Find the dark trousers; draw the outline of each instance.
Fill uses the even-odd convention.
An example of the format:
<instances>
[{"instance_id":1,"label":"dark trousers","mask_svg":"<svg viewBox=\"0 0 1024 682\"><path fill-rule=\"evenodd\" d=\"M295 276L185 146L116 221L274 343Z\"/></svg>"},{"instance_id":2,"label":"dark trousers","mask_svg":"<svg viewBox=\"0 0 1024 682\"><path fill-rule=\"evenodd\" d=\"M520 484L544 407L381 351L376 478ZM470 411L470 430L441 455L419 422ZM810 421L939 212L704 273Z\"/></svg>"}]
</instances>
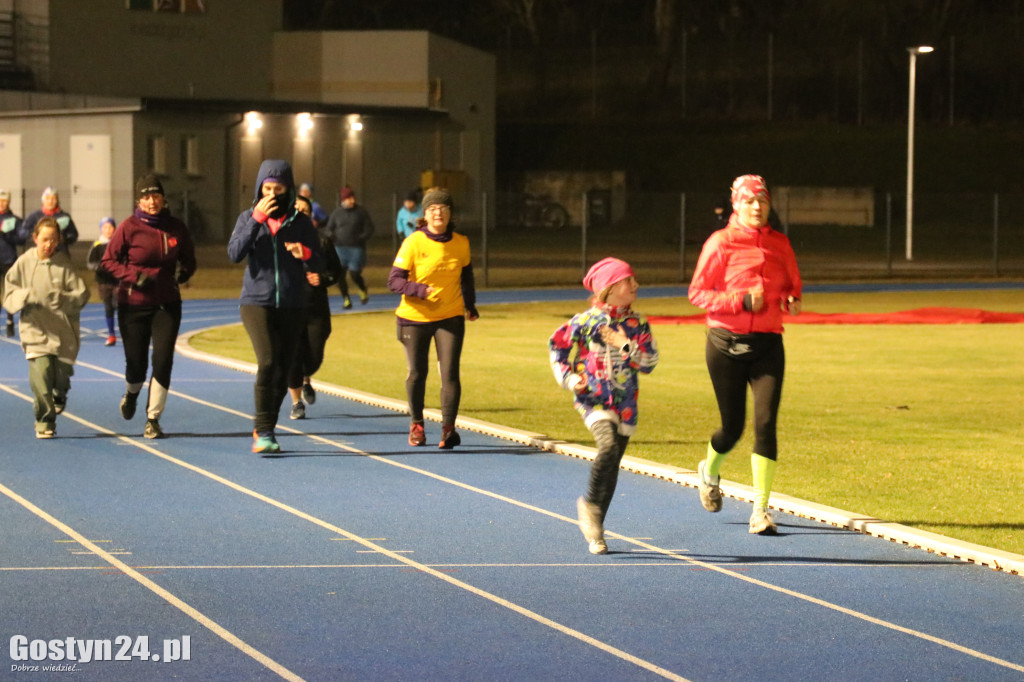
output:
<instances>
[{"instance_id":1,"label":"dark trousers","mask_svg":"<svg viewBox=\"0 0 1024 682\"><path fill-rule=\"evenodd\" d=\"M710 330L706 347L706 360L721 418L721 428L712 435L711 446L718 453L728 453L742 435L745 423L746 391L750 385L754 404L754 453L772 460L777 459L777 443L776 430L778 410L780 406L785 365L785 355L782 336L778 334L728 335Z\"/></svg>"},{"instance_id":2,"label":"dark trousers","mask_svg":"<svg viewBox=\"0 0 1024 682\"><path fill-rule=\"evenodd\" d=\"M287 377L305 320L306 308L276 308L248 305L242 305L240 309L241 321L250 338L257 362L257 371L254 389L254 402L255 412L254 427L257 433L264 435L272 434L276 426L280 407L287 392Z\"/></svg>"},{"instance_id":3,"label":"dark trousers","mask_svg":"<svg viewBox=\"0 0 1024 682\"><path fill-rule=\"evenodd\" d=\"M174 356L174 350L181 321L182 307L180 302L159 306L119 306L118 311L118 320L126 360L125 379L127 384L141 384L145 382L149 364L149 348L152 343L152 378L165 388L169 388Z\"/></svg>"},{"instance_id":4,"label":"dark trousers","mask_svg":"<svg viewBox=\"0 0 1024 682\"><path fill-rule=\"evenodd\" d=\"M444 425L453 425L457 418L461 396L460 361L465 332L465 317L459 316L440 321L418 325L398 325L398 338L405 348L408 372L406 382L406 388L410 414L413 421L422 422L428 372L430 343L433 338L439 367L441 384L441 408Z\"/></svg>"},{"instance_id":5,"label":"dark trousers","mask_svg":"<svg viewBox=\"0 0 1024 682\"><path fill-rule=\"evenodd\" d=\"M592 464L586 501L598 505L601 511L602 524L616 489L620 463L630 438L618 433L616 424L609 420L598 420L589 427L595 439L597 454Z\"/></svg>"},{"instance_id":6,"label":"dark trousers","mask_svg":"<svg viewBox=\"0 0 1024 682\"><path fill-rule=\"evenodd\" d=\"M321 367L324 357L325 345L332 331L331 319L329 309L326 314L320 314L310 311L305 325L302 330L289 370L287 384L288 388L301 388L306 377L310 377Z\"/></svg>"}]
</instances>

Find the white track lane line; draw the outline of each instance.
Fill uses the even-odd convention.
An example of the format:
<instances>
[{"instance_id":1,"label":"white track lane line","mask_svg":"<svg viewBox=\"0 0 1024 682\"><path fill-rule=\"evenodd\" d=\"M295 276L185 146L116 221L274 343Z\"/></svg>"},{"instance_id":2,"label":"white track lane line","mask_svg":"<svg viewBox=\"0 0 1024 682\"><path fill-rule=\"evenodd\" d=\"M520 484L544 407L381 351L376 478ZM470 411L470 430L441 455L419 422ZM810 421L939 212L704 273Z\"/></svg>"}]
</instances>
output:
<instances>
[{"instance_id":1,"label":"white track lane line","mask_svg":"<svg viewBox=\"0 0 1024 682\"><path fill-rule=\"evenodd\" d=\"M899 632L1002 667L1024 673L1024 665L998 658L945 639L874 617L834 603L750 577L713 563L701 561L649 543L641 539L628 537L606 530L605 535L710 571L825 608L892 631ZM289 427L279 426L279 430L307 437L314 441L369 458L381 463L400 468L574 525L579 525L576 519L532 505L400 462L365 452L342 442L303 432ZM251 420L251 415L172 390L172 395ZM379 547L386 555L401 561L454 584L460 584L442 573ZM319 525L326 523L239 486L237 490L249 494ZM232 487L234 483L192 465L159 453L158 455ZM77 363L81 366L116 376L120 375L104 368L86 363ZM516 607L502 598L491 595L495 601L518 611L521 607ZM340 533L356 541L362 541L351 533ZM372 543L364 542L366 547L379 548ZM478 593L476 588L465 585L471 592ZM592 639L579 632L581 638ZM544 618L536 614L538 619Z\"/></svg>"},{"instance_id":2,"label":"white track lane line","mask_svg":"<svg viewBox=\"0 0 1024 682\"><path fill-rule=\"evenodd\" d=\"M487 600L600 650L674 682L689 682L686 678L553 620L515 603L452 577L443 572L420 563L298 509L248 488L207 470L164 453L147 444L116 433L65 411L62 416L105 435L109 435L159 458L203 476L234 490L358 543L369 549ZM0 492L6 495L64 532L84 546L161 596L229 642L287 679L302 680L297 676L254 649L152 581L103 550L83 536L63 524L0 484ZM172 391L174 395L251 420L253 416ZM33 398L1 384L0 389L30 403ZM370 456L364 452L338 444L338 446L355 453ZM106 372L110 370L89 366ZM302 432L286 429L297 434Z\"/></svg>"}]
</instances>

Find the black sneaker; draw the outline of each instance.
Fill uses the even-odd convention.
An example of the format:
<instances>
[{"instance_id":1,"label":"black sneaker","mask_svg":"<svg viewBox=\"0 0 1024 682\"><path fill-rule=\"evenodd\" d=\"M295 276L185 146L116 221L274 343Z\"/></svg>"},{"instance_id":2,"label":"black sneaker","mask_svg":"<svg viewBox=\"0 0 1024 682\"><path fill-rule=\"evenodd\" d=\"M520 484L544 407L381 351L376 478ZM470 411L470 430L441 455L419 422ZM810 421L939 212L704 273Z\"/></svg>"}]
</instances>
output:
<instances>
[{"instance_id":1,"label":"black sneaker","mask_svg":"<svg viewBox=\"0 0 1024 682\"><path fill-rule=\"evenodd\" d=\"M53 398L55 411L57 415L62 414L66 407L67 401L67 395L62 396L54 395Z\"/></svg>"},{"instance_id":2,"label":"black sneaker","mask_svg":"<svg viewBox=\"0 0 1024 682\"><path fill-rule=\"evenodd\" d=\"M311 405L315 403L316 399L316 394L313 388L309 382L307 382L302 385L301 396L302 400L307 404Z\"/></svg>"},{"instance_id":3,"label":"black sneaker","mask_svg":"<svg viewBox=\"0 0 1024 682\"><path fill-rule=\"evenodd\" d=\"M137 405L138 393L126 392L122 398L120 405L121 416L126 420L129 420L133 418L135 414Z\"/></svg>"},{"instance_id":4,"label":"black sneaker","mask_svg":"<svg viewBox=\"0 0 1024 682\"><path fill-rule=\"evenodd\" d=\"M165 434L161 429L157 419L147 419L143 436L148 439L157 439L164 438Z\"/></svg>"}]
</instances>

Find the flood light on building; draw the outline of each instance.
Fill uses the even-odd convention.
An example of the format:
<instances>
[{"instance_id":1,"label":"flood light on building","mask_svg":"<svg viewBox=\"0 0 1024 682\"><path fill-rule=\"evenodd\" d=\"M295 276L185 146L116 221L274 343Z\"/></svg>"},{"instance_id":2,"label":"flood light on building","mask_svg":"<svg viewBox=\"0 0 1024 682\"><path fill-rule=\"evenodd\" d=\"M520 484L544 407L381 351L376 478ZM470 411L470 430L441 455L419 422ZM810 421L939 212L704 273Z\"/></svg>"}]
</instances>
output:
<instances>
[{"instance_id":1,"label":"flood light on building","mask_svg":"<svg viewBox=\"0 0 1024 682\"><path fill-rule=\"evenodd\" d=\"M313 129L314 125L312 114L308 113L301 113L297 115L297 121L296 121L299 137L303 138L307 137L308 133Z\"/></svg>"},{"instance_id":2,"label":"flood light on building","mask_svg":"<svg viewBox=\"0 0 1024 682\"><path fill-rule=\"evenodd\" d=\"M245 121L247 128L247 132L250 136L255 135L258 130L263 127L263 122L259 112L251 111L245 114Z\"/></svg>"}]
</instances>

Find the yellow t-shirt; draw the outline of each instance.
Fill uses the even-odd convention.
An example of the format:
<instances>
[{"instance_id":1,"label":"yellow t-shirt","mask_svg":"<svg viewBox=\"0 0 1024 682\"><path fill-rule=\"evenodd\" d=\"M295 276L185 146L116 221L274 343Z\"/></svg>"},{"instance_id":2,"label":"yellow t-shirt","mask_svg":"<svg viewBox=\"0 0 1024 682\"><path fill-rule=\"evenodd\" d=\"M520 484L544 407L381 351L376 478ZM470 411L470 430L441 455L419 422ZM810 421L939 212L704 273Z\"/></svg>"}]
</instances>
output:
<instances>
[{"instance_id":1,"label":"yellow t-shirt","mask_svg":"<svg viewBox=\"0 0 1024 682\"><path fill-rule=\"evenodd\" d=\"M465 311L461 286L462 269L470 264L470 250L468 237L454 232L449 242L436 242L420 231L416 231L403 241L394 261L394 266L409 271L409 281L425 284L435 289L427 299L403 295L396 311L397 316L414 322L434 322L462 315Z\"/></svg>"}]
</instances>

